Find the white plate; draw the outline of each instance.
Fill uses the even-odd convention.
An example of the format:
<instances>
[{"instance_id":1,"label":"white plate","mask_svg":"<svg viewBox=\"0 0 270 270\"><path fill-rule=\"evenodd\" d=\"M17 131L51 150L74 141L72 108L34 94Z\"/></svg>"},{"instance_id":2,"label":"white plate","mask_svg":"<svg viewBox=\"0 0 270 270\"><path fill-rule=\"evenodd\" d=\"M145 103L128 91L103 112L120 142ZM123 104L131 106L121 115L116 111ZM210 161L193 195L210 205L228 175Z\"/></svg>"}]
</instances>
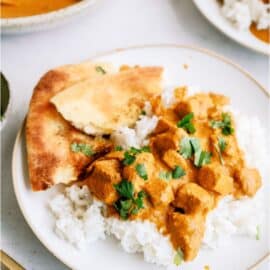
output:
<instances>
[{"instance_id":1,"label":"white plate","mask_svg":"<svg viewBox=\"0 0 270 270\"><path fill-rule=\"evenodd\" d=\"M47 29L66 22L74 17L82 14L86 12L90 6L94 4L96 0L82 0L82 1L67 7L51 12L33 16L14 18L8 18L0 19L1 30L3 34L9 34L24 33Z\"/></svg>"},{"instance_id":2,"label":"white plate","mask_svg":"<svg viewBox=\"0 0 270 270\"><path fill-rule=\"evenodd\" d=\"M260 40L248 31L242 31L235 28L227 19L223 17L221 13L220 6L217 0L193 0L195 4L204 16L215 26L222 32L232 39L245 46L249 48L264 54L270 55L270 45Z\"/></svg>"},{"instance_id":3,"label":"white plate","mask_svg":"<svg viewBox=\"0 0 270 270\"><path fill-rule=\"evenodd\" d=\"M183 46L156 45L116 50L93 58L99 61L110 61L116 64L162 65L166 70L167 80L174 85L199 85L206 91L210 90L225 94L231 97L233 105L236 105L238 109L245 113L254 114L264 121L267 113L269 99L265 90L247 73L237 66L222 58L204 50ZM83 250L78 250L56 236L53 231L54 221L47 207L48 200L58 192L56 188L43 192L34 193L30 190L27 172L24 131L18 134L14 149L12 165L14 189L21 209L27 222L41 242L60 260L73 269L87 270L92 269L145 270L156 269L156 266L144 262L141 255L126 254L113 239L97 242ZM262 240L258 241L246 238L240 238L234 239L230 246L213 251L203 250L194 262L182 265L181 270L195 269L202 270L204 265L210 265L212 270L243 270L254 263L267 252L267 232L262 230ZM169 269L178 269L173 266Z\"/></svg>"}]
</instances>

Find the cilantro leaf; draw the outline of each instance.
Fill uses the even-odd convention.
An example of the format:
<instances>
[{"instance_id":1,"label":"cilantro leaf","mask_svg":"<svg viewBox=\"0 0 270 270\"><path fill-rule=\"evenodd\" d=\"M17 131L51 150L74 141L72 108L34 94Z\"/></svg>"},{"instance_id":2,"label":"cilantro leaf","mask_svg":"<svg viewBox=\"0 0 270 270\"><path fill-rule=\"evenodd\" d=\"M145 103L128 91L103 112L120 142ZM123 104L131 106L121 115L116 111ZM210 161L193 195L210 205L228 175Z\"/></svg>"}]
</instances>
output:
<instances>
[{"instance_id":1,"label":"cilantro leaf","mask_svg":"<svg viewBox=\"0 0 270 270\"><path fill-rule=\"evenodd\" d=\"M138 192L137 197L134 196L134 189L133 184L125 179L124 179L118 184L114 185L114 187L118 193L120 197L114 204L114 206L117 211L122 219L126 220L131 214L137 214L140 209L144 207L144 204L143 199L144 199L146 195L144 191L142 191Z\"/></svg>"},{"instance_id":2,"label":"cilantro leaf","mask_svg":"<svg viewBox=\"0 0 270 270\"><path fill-rule=\"evenodd\" d=\"M71 146L71 151L77 153L79 153L80 152L89 157L93 155L94 153L94 151L93 151L91 146L87 144L81 143L72 143Z\"/></svg>"},{"instance_id":3,"label":"cilantro leaf","mask_svg":"<svg viewBox=\"0 0 270 270\"><path fill-rule=\"evenodd\" d=\"M170 179L171 181L172 175L170 172L164 171L160 171L159 176L160 179L169 181Z\"/></svg>"},{"instance_id":4,"label":"cilantro leaf","mask_svg":"<svg viewBox=\"0 0 270 270\"><path fill-rule=\"evenodd\" d=\"M116 146L115 147L115 151L122 151L123 149L123 147L119 145L118 145Z\"/></svg>"},{"instance_id":5,"label":"cilantro leaf","mask_svg":"<svg viewBox=\"0 0 270 270\"><path fill-rule=\"evenodd\" d=\"M146 111L144 110L142 110L141 113L141 115L146 115Z\"/></svg>"},{"instance_id":6,"label":"cilantro leaf","mask_svg":"<svg viewBox=\"0 0 270 270\"><path fill-rule=\"evenodd\" d=\"M150 152L150 148L149 146L145 146L140 149L138 148L132 147L127 151L125 151L124 156L123 164L126 165L131 165L136 159L136 155L141 153L144 152Z\"/></svg>"},{"instance_id":7,"label":"cilantro leaf","mask_svg":"<svg viewBox=\"0 0 270 270\"><path fill-rule=\"evenodd\" d=\"M191 134L195 133L196 130L194 126L191 121L194 117L194 113L190 113L186 115L177 123L177 127L185 129L187 132Z\"/></svg>"},{"instance_id":8,"label":"cilantro leaf","mask_svg":"<svg viewBox=\"0 0 270 270\"><path fill-rule=\"evenodd\" d=\"M106 71L100 66L96 66L96 71L102 74L106 74Z\"/></svg>"},{"instance_id":9,"label":"cilantro leaf","mask_svg":"<svg viewBox=\"0 0 270 270\"><path fill-rule=\"evenodd\" d=\"M231 116L227 113L222 113L221 120L222 121L218 121L212 120L210 122L210 126L213 128L221 128L222 132L222 134L227 135L225 136L230 135L234 133L234 128L232 127Z\"/></svg>"},{"instance_id":10,"label":"cilantro leaf","mask_svg":"<svg viewBox=\"0 0 270 270\"><path fill-rule=\"evenodd\" d=\"M135 168L138 175L145 180L149 179L148 178L147 171L144 164L137 164Z\"/></svg>"},{"instance_id":11,"label":"cilantro leaf","mask_svg":"<svg viewBox=\"0 0 270 270\"><path fill-rule=\"evenodd\" d=\"M180 143L180 154L186 159L190 158L191 157L193 153L193 149L191 144L190 142L190 138L186 137L182 139Z\"/></svg>"},{"instance_id":12,"label":"cilantro leaf","mask_svg":"<svg viewBox=\"0 0 270 270\"><path fill-rule=\"evenodd\" d=\"M174 170L172 172L172 177L173 179L177 179L185 175L186 174L184 170L179 166L175 166Z\"/></svg>"},{"instance_id":13,"label":"cilantro leaf","mask_svg":"<svg viewBox=\"0 0 270 270\"><path fill-rule=\"evenodd\" d=\"M224 138L220 137L219 139L218 137L218 144L216 145L214 145L216 151L217 151L220 161L221 164L224 165L224 161L222 155L222 153L225 149L227 145L227 143Z\"/></svg>"},{"instance_id":14,"label":"cilantro leaf","mask_svg":"<svg viewBox=\"0 0 270 270\"><path fill-rule=\"evenodd\" d=\"M225 139L221 137L219 138L218 139L218 146L220 150L221 153L224 151L227 145L227 143Z\"/></svg>"},{"instance_id":15,"label":"cilantro leaf","mask_svg":"<svg viewBox=\"0 0 270 270\"><path fill-rule=\"evenodd\" d=\"M204 151L201 150L200 142L198 138L190 137L184 137L180 143L180 154L186 159L191 158L194 153L194 165L198 167L200 167L206 164L210 163L211 159L211 153Z\"/></svg>"},{"instance_id":16,"label":"cilantro leaf","mask_svg":"<svg viewBox=\"0 0 270 270\"><path fill-rule=\"evenodd\" d=\"M173 261L176 266L178 266L182 263L184 256L184 255L181 249L179 248L176 253L174 257L174 261Z\"/></svg>"},{"instance_id":17,"label":"cilantro leaf","mask_svg":"<svg viewBox=\"0 0 270 270\"><path fill-rule=\"evenodd\" d=\"M151 150L149 146L144 146L141 148L141 152L151 152Z\"/></svg>"},{"instance_id":18,"label":"cilantro leaf","mask_svg":"<svg viewBox=\"0 0 270 270\"><path fill-rule=\"evenodd\" d=\"M136 158L135 156L130 154L130 153L126 151L124 154L124 158L123 163L125 165L130 165L134 162Z\"/></svg>"},{"instance_id":19,"label":"cilantro leaf","mask_svg":"<svg viewBox=\"0 0 270 270\"><path fill-rule=\"evenodd\" d=\"M210 153L206 151L202 151L200 150L195 153L194 164L197 167L202 167L202 166L210 163L211 159L211 153Z\"/></svg>"},{"instance_id":20,"label":"cilantro leaf","mask_svg":"<svg viewBox=\"0 0 270 270\"><path fill-rule=\"evenodd\" d=\"M132 199L134 194L134 189L133 184L125 179L123 179L119 184L115 184L114 186L116 190L119 194L120 196L125 198Z\"/></svg>"}]
</instances>

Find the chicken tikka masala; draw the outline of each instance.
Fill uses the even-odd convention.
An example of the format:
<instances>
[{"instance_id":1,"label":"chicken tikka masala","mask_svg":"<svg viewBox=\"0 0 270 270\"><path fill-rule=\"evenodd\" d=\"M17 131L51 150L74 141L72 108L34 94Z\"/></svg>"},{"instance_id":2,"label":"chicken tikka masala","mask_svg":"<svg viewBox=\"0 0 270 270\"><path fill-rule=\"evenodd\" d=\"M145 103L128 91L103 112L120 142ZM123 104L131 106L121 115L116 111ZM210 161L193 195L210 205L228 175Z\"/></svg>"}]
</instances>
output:
<instances>
[{"instance_id":1,"label":"chicken tikka masala","mask_svg":"<svg viewBox=\"0 0 270 270\"><path fill-rule=\"evenodd\" d=\"M253 197L261 185L261 176L257 169L247 167L244 154L238 145L233 115L225 110L225 106L229 104L229 99L223 95L211 93L200 93L193 95L188 95L186 86L174 89L175 103L167 108L162 103L160 82L163 68L151 67L120 68L119 73L111 73L109 65L85 63L76 66L65 66L48 72L41 80L35 89L30 105L26 126L26 133L29 173L31 185L34 191L43 190L60 183L69 184L87 185L92 194L106 205L105 215L123 220L147 220L153 222L162 234L169 237L175 250L182 252L185 260L189 261L195 258L200 248L204 234L207 214L217 206L218 201L228 194L238 198L245 196ZM152 113L158 117L158 122L148 139L149 143L139 148L132 147L124 149L121 145L116 145L110 134L91 136L69 123L66 114L79 124L82 118L76 116L76 109L83 110L82 106L90 106L102 93L103 103L108 101L108 107L114 92L118 92L118 100L106 115L101 111L103 118L126 122L122 117L116 117L127 112L130 104L136 105L135 115L145 114L143 107L146 100L151 103ZM71 100L73 105L62 114L63 109ZM83 121L94 121L95 113ZM77 88L80 94L70 96ZM100 89L94 96L88 92ZM119 95L120 88L124 95Z\"/></svg>"},{"instance_id":2,"label":"chicken tikka masala","mask_svg":"<svg viewBox=\"0 0 270 270\"><path fill-rule=\"evenodd\" d=\"M244 155L237 142L233 117L230 113L224 112L223 107L230 102L226 96L211 93L207 94L202 93L187 97L186 88L180 88L175 91L177 103L170 108L163 108L160 96L151 101L154 114L159 115L159 121L151 136L149 145L139 149L132 147L124 152L121 146L117 146L109 153L92 163L88 169L88 175L85 182L93 194L108 206L107 215L131 220L138 219L152 221L164 235L168 235L175 249L182 249L185 260L191 260L195 258L199 250L204 234L207 214L216 206L219 199L227 195L232 195L238 198L242 196L253 196L261 185L261 178L257 169L247 167Z\"/></svg>"}]
</instances>

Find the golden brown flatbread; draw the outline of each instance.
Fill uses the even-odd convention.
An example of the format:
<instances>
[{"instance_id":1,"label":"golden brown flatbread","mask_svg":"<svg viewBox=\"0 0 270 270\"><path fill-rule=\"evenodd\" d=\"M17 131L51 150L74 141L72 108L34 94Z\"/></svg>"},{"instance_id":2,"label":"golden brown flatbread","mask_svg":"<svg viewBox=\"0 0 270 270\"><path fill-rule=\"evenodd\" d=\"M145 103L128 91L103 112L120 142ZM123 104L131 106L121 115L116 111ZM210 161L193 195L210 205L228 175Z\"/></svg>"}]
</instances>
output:
<instances>
[{"instance_id":1,"label":"golden brown flatbread","mask_svg":"<svg viewBox=\"0 0 270 270\"><path fill-rule=\"evenodd\" d=\"M27 118L26 127L26 135L29 175L32 189L35 191L44 190L51 186L59 183L63 183L67 184L78 179L84 168L95 158L100 154L110 150L111 144L110 142L101 138L90 137L75 129L66 121L61 116L50 102L50 99L56 94L73 85L86 79L104 76L99 67L101 66L107 73L112 71L112 66L105 64L83 63L78 65L70 65L61 67L50 71L43 76L34 90ZM88 156L80 152L73 152L70 145L76 143L88 144L96 154L93 156Z\"/></svg>"},{"instance_id":2,"label":"golden brown flatbread","mask_svg":"<svg viewBox=\"0 0 270 270\"><path fill-rule=\"evenodd\" d=\"M159 67L137 67L130 68L114 74L108 74L99 77L94 80L90 79L71 86L52 97L51 101L64 118L77 128L82 130L86 133L94 135L99 134L109 134L116 130L122 126L130 126L134 125L138 118L144 105L145 101L153 97L161 94L161 82L163 69Z\"/></svg>"}]
</instances>

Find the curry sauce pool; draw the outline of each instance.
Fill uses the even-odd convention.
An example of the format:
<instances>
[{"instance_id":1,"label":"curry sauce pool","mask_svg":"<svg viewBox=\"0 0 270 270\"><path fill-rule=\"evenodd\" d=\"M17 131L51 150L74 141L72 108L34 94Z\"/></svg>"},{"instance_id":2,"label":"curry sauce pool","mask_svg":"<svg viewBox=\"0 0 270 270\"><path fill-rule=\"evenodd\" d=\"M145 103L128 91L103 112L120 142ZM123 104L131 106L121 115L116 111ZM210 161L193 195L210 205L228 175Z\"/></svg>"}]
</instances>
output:
<instances>
[{"instance_id":1,"label":"curry sauce pool","mask_svg":"<svg viewBox=\"0 0 270 270\"><path fill-rule=\"evenodd\" d=\"M147 117L159 116L165 115L169 123L169 129L162 129L163 125L157 124L153 135L145 134L146 145L150 144L150 151L141 145L131 151L132 145L122 144L123 151L120 147L97 162L97 167L93 166L92 170L86 182L95 196L105 203L102 207L109 208L108 214L102 217L104 228L103 233L111 234L120 240L124 249L128 252L143 252L147 261L165 265L171 264L176 251L180 246L186 261L195 257L202 243L215 247L219 237L224 233L222 225L216 228L214 220L224 220L231 225L231 231L227 235L246 234L256 237L256 228L261 219L259 207L260 191L252 199L245 196L239 200L244 194L253 195L260 185L260 178L257 172L248 166L257 166L262 174L265 169L264 161L266 154L262 148L258 147L249 153L247 148L259 139L261 144L265 141L265 137L261 135L263 130L257 120L245 116L241 118L230 115L230 121L222 116L221 109L215 110L208 111L209 107L199 102L202 113L197 113L193 106L193 117L189 116L180 124L184 117L174 115L175 111L179 112L179 108L190 108L189 102L197 104L198 95L185 97L183 89L176 91L177 98L172 107L161 111L161 102L156 101L152 106L152 113L141 117L138 122ZM237 172L240 165L253 176L252 185L242 179L243 175ZM180 143L183 139L176 136L183 136L189 139L185 145L186 151L181 151L179 144L172 142L175 136ZM102 192L102 187L98 190L94 190L96 180L101 173L104 177L99 183L105 183L106 192ZM111 169L113 177L103 170L102 162L112 162ZM239 153L236 165L230 156L229 146ZM171 156L178 157L177 164L167 165L169 160L167 150ZM199 224L203 228L194 235L189 235L194 225ZM233 211L242 212L241 228L236 219ZM202 123L211 116L212 125L206 126ZM226 145L225 149L219 141L219 137L225 137ZM211 181L204 183L204 174L210 174ZM168 138L166 145L154 140ZM200 138L200 149L196 140L190 142L190 138ZM211 166L214 162L219 170L213 172ZM118 169L128 182L123 182L123 178L117 175ZM73 238L64 228L61 234ZM145 170L138 169L137 164L144 164ZM111 190L108 178L115 181ZM68 217L60 217L56 214L58 222ZM202 95L205 99L209 102L209 95ZM173 147L180 148L175 154ZM222 103L227 102L227 98L222 98ZM156 144L162 149L154 149ZM201 154L211 152L211 158L206 154ZM139 195L142 190L147 195ZM85 223L79 217L78 222ZM184 111L185 117L190 112ZM256 129L252 130L252 126L257 125ZM197 131L193 132L192 124ZM166 131L171 135L166 137ZM225 215L228 210L231 215ZM173 236L175 230L178 236ZM247 204L251 207L244 209ZM227 168L224 173L222 168ZM193 196L190 201L188 196ZM82 236L81 241L86 241ZM125 160L126 165L121 164ZM117 140L118 146L121 141ZM182 167L180 171L177 166Z\"/></svg>"}]
</instances>

